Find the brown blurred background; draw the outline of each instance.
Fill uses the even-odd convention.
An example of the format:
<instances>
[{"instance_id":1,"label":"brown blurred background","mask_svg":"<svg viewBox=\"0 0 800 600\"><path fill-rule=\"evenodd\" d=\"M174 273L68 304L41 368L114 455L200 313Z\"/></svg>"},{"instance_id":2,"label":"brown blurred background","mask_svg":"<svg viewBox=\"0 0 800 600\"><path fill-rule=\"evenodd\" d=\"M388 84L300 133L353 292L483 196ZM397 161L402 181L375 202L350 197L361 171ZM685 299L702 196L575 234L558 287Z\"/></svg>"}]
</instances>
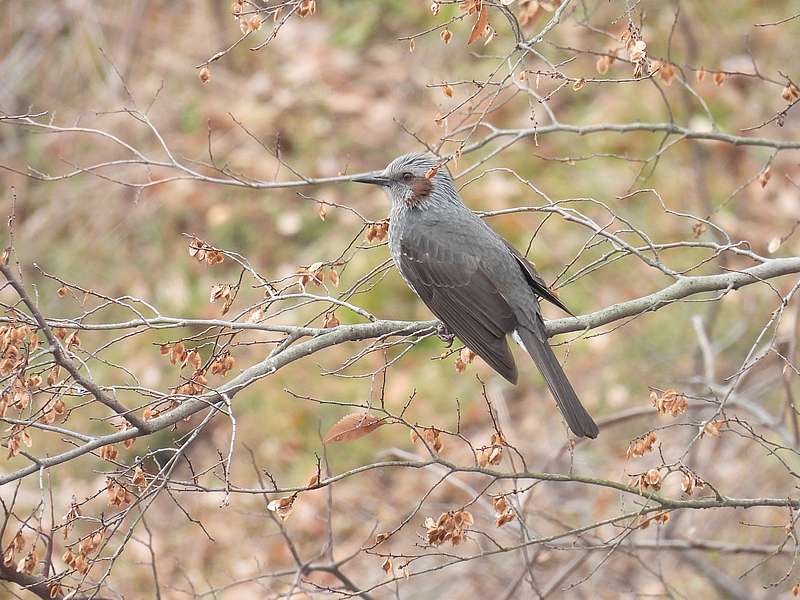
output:
<instances>
[{"instance_id":1,"label":"brown blurred background","mask_svg":"<svg viewBox=\"0 0 800 600\"><path fill-rule=\"evenodd\" d=\"M470 22L453 23L454 40L445 46L436 32L416 40L414 51L397 38L424 30L458 12L452 4L433 17L426 2L386 0L319 2L315 16L290 19L269 46L252 53L250 39L210 66L210 81L202 85L195 67L240 37L228 2L89 1L11 2L0 4L0 109L6 114L47 111L55 124L105 130L157 159L165 156L152 132L121 109L145 110L173 153L185 160L206 160L210 129L216 162L260 180L296 178L235 123L235 119L306 176L330 176L379 168L396 155L422 147L404 128L433 144L446 132L434 121L474 89L456 85L451 100L438 84L486 79L513 43L506 23L493 16L498 35L487 47L465 45ZM144 297L167 315L214 319L220 308L207 302L210 287L239 273L230 262L210 270L188 258L185 232L242 255L270 279L293 274L299 266L336 258L362 225L357 216L333 207L321 221L317 204L288 189L262 191L184 180L137 190L88 173L45 183L2 169L0 183L5 213L16 196L16 250L46 315L80 315L78 300L57 298L55 284L36 275L30 264L107 295ZM771 239L788 235L800 217L798 153L778 154L765 188L756 181L772 150L710 142L679 142L648 166L638 161L658 151L662 133L578 135L560 133L522 140L459 181L465 200L478 211L542 204L542 199L500 167L512 168L555 200L567 199L602 225L610 219L601 202L648 233L655 243L714 239L708 230L697 237L690 220L666 214L651 193L618 199L633 190L654 187L672 210L708 218L764 256ZM701 317L713 346L719 382L737 369L777 303L768 286L751 286L716 303L681 303L591 332L559 350L580 397L598 419L648 405L649 388L691 389L703 373L693 316ZM386 404L397 412L415 391L409 421L453 430L460 415L461 433L478 444L488 442L492 427L475 373L484 380L503 429L532 470L569 471L565 431L537 372L519 355L521 385L510 387L478 360L459 375L437 339L429 339L404 356L387 374ZM222 494L177 494L187 512L202 522L213 542L165 495L148 512L163 599L192 597L239 580L292 567L292 558L260 495L234 495L230 506L221 507ZM341 346L283 369L237 396L238 440L232 478L241 486L258 487L246 448L283 486L304 484L323 449L319 436L347 410L294 398L285 391L339 403L364 403L370 397L369 380L320 376L353 353L353 346ZM678 65L752 73L748 45L763 75L781 81L780 71L794 77L800 19L778 27L754 28L797 11L795 2L752 3L635 2L646 14L643 31L651 57L665 57L677 5L681 15L672 35L671 59ZM741 553L642 550L642 554L590 552L563 585L589 579L555 598L730 597L716 576L753 598L788 594L792 579L765 591L790 565L781 556L741 580L739 575L763 556ZM325 546L331 518L336 558L344 558L380 531L396 527L440 476L438 471L375 469L334 487L331 515L327 490L306 493L285 525L307 558ZM702 131L712 126L696 98L676 82L566 86L549 101L560 122L575 125L669 121ZM636 502L608 489L540 484L525 496L529 530L496 530L486 498L471 507L477 523L505 546L637 507ZM783 468L756 445L735 435L701 441L687 461L730 496L787 496L797 491ZM529 584L513 587L527 556L501 553L374 590L375 597L427 598L534 597ZM53 176L127 153L96 136L0 124L0 163L24 171L29 167ZM607 51L621 44L580 21L619 35L625 27L624 2L580 2L539 48L553 63L576 57L560 69L574 77L597 77L595 56L561 48ZM773 544L782 539L786 509L677 513L670 525L634 533L637 539L711 539L723 544ZM685 67L687 81L708 106L721 130L734 134L769 119L785 106L780 85L734 74L720 86ZM632 256L603 266L558 291L577 315L649 293L671 282ZM604 430L598 441L576 447L573 465L580 472L618 481L661 461L656 452L631 465L624 456L630 439L672 421L653 413ZM539 229L529 254L548 283L580 252L570 274L603 254L601 249L581 249L591 233L554 216ZM419 452L402 427L388 426L361 440L327 447L332 472ZM111 350L106 359L124 363L149 389L173 386L175 372L152 345L167 338L153 333ZM382 319L430 319L430 315L393 271L355 301ZM423 535L422 520L463 504L486 481L461 474L432 493L405 536L392 541L391 552L413 551ZM51 474L56 512L104 487L100 460L89 457L64 465ZM135 538L114 567L113 588L128 598L154 597L149 550ZM344 183L301 189L313 198L353 207L370 220L384 219L389 207L379 191ZM767 360L749 380L747 399L775 413L784 401L780 362ZM519 94L486 118L498 128L548 123L545 112ZM491 225L523 250L546 215L524 212L491 218ZM301 597L285 578L252 580L208 598ZM389 256L384 245L364 243L340 276L344 289ZM209 464L228 446L229 424L219 419L190 453L198 465ZM532 572L538 582L550 581L580 554L551 548L539 551ZM364 588L384 580L382 558L363 553L342 568ZM675 461L696 431L689 426L659 432L664 455ZM661 258L678 271L710 255L703 249L683 247ZM797 140L797 118L791 112L782 128L774 122L753 135ZM168 173L127 166L98 173L142 182ZM161 432L123 452L131 456L173 442L181 432ZM456 554L495 547L477 534L463 547L438 549ZM257 346L236 356L240 369L264 356ZM630 78L630 65L615 62L606 77ZM23 502L38 502L38 485L23 483ZM374 354L353 369L360 374L381 366ZM465 168L497 146L497 142L460 160ZM528 38L548 21L546 11L524 29ZM800 251L792 236L775 253L789 256ZM560 83L542 75L540 94L545 95ZM455 443L447 460L470 463ZM99 364L93 374L101 380L119 377ZM720 272L716 259L691 274ZM299 312L285 321L300 324L315 311ZM728 257L727 268L742 268L752 263ZM438 564L435 558L414 563L413 571ZM101 344L105 337L88 333L83 343ZM322 574L314 579L322 587L336 583ZM246 290L241 302L258 297L260 290ZM343 322L356 322L352 314L336 313ZM786 292L792 282L780 280L775 287ZM531 60L530 71L547 67ZM796 467L796 453L783 458ZM790 322L780 335L793 336Z\"/></svg>"}]
</instances>

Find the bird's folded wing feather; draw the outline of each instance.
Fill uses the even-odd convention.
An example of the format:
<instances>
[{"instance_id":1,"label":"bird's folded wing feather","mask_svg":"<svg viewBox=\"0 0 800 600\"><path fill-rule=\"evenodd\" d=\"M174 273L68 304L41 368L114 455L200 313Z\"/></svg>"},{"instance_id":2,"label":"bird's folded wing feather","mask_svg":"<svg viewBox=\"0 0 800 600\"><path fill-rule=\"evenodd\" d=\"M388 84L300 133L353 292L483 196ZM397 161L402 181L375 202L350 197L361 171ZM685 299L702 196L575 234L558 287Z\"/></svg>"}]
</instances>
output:
<instances>
[{"instance_id":1,"label":"bird's folded wing feather","mask_svg":"<svg viewBox=\"0 0 800 600\"><path fill-rule=\"evenodd\" d=\"M457 336L472 350L509 381L516 382L517 372L514 360L505 338L516 326L516 319L512 309L493 284L480 260L473 255L447 247L436 240L432 232L416 229L404 233L400 246L399 267L403 275L430 310Z\"/></svg>"},{"instance_id":2,"label":"bird's folded wing feather","mask_svg":"<svg viewBox=\"0 0 800 600\"><path fill-rule=\"evenodd\" d=\"M536 295L547 300L560 308L570 315L575 316L558 298L547 286L544 281L535 270L533 264L512 246L504 240L507 246L519 264L529 284Z\"/></svg>"}]
</instances>

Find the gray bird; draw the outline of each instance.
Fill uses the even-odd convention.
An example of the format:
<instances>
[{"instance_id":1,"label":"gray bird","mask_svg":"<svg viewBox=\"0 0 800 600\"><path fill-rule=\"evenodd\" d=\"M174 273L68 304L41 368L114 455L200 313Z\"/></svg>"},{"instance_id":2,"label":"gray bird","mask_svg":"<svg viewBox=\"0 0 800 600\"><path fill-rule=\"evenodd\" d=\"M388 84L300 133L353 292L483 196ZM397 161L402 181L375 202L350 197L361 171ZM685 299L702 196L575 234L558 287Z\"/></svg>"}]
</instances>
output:
<instances>
[{"instance_id":1,"label":"gray bird","mask_svg":"<svg viewBox=\"0 0 800 600\"><path fill-rule=\"evenodd\" d=\"M595 438L598 434L597 425L582 405L548 343L538 298L544 298L569 313L570 312L547 287L530 262L470 210L460 198L446 169L437 168L441 161L432 154L413 153L396 158L381 172L353 180L357 182L382 186L391 201L388 237L391 256L402 277L445 327L507 380L516 385L518 377L517 367L505 337L510 334L526 349L542 374L572 432L577 436Z\"/></svg>"}]
</instances>

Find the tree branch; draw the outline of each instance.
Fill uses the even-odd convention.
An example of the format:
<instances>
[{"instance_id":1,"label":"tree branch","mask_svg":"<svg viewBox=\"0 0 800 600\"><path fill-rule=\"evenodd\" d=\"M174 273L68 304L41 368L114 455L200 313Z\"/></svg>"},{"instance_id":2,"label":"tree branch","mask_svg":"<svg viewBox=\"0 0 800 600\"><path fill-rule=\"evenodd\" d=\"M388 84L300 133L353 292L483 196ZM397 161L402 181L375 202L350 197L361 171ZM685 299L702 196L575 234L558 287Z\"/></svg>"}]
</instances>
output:
<instances>
[{"instance_id":1,"label":"tree branch","mask_svg":"<svg viewBox=\"0 0 800 600\"><path fill-rule=\"evenodd\" d=\"M339 326L295 345L250 367L215 391L184 401L176 408L140 425L95 439L63 453L39 459L37 463L0 477L0 485L10 482L73 459L105 445L119 442L165 429L203 410L222 402L225 396L232 398L239 392L260 379L271 375L286 365L327 348L348 342L402 335L417 335L435 330L437 321L381 321L369 323ZM548 336L579 331L587 331L624 318L657 310L671 303L698 293L739 289L744 286L789 274L800 273L800 257L770 259L746 270L713 275L684 277L660 291L630 301L619 303L587 315L550 321L546 324ZM3 267L3 274L7 273L7 267Z\"/></svg>"},{"instance_id":2,"label":"tree branch","mask_svg":"<svg viewBox=\"0 0 800 600\"><path fill-rule=\"evenodd\" d=\"M28 294L24 287L14 274L12 268L8 265L2 265L0 270L31 313L37 324L47 339L51 351L56 362L66 370L76 382L89 392L99 401L127 420L132 426L141 430L146 428L145 423L127 408L110 396L89 378L83 376L74 362L66 353L39 310Z\"/></svg>"}]
</instances>

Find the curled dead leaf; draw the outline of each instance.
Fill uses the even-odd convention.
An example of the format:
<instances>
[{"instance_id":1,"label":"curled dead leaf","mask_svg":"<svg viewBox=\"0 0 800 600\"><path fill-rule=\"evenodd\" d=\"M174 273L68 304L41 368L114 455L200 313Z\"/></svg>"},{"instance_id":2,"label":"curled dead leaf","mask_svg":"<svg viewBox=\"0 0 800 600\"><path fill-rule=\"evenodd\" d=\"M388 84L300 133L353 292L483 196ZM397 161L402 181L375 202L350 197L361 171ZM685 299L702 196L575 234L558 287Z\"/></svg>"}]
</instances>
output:
<instances>
[{"instance_id":1,"label":"curled dead leaf","mask_svg":"<svg viewBox=\"0 0 800 600\"><path fill-rule=\"evenodd\" d=\"M800 99L800 90L795 84L790 82L786 84L782 91L781 96L786 102L792 103Z\"/></svg>"},{"instance_id":2,"label":"curled dead leaf","mask_svg":"<svg viewBox=\"0 0 800 600\"><path fill-rule=\"evenodd\" d=\"M472 28L467 44L471 44L481 37L485 33L488 22L488 8L485 3L481 1L477 19Z\"/></svg>"},{"instance_id":3,"label":"curled dead leaf","mask_svg":"<svg viewBox=\"0 0 800 600\"><path fill-rule=\"evenodd\" d=\"M276 513L282 521L285 521L290 515L293 509L294 504L297 494L284 497L270 501L267 507L270 511Z\"/></svg>"}]
</instances>

